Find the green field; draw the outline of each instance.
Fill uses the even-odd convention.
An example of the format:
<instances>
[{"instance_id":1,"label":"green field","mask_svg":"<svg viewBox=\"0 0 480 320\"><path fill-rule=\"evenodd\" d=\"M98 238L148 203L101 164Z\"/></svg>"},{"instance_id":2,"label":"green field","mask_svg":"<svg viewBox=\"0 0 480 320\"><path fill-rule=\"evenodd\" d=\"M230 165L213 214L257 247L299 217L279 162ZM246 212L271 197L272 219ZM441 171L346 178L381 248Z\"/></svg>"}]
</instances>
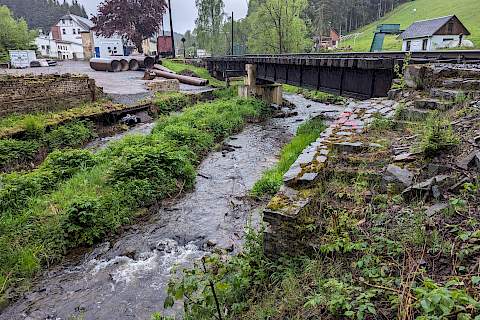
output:
<instances>
[{"instance_id":1,"label":"green field","mask_svg":"<svg viewBox=\"0 0 480 320\"><path fill-rule=\"evenodd\" d=\"M403 31L415 21L434 18L444 16L455 14L464 24L471 33L467 39L471 40L475 44L476 48L480 48L480 0L417 0L403 4L387 15L383 18L355 31L362 34L355 39L350 39L341 43L341 47L351 46L354 51L369 51L372 39L377 25L385 23L400 23ZM401 50L401 40L394 36L386 36L383 50Z\"/></svg>"}]
</instances>

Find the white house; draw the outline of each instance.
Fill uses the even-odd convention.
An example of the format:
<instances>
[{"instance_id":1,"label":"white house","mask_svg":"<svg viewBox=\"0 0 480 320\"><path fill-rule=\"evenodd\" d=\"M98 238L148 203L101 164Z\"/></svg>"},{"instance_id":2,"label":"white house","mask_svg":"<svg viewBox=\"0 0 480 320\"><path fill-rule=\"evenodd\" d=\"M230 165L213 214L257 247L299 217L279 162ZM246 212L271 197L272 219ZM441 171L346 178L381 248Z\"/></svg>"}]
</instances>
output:
<instances>
[{"instance_id":1,"label":"white house","mask_svg":"<svg viewBox=\"0 0 480 320\"><path fill-rule=\"evenodd\" d=\"M76 60L87 59L92 56L101 57L107 57L113 55L124 55L124 46L121 37L115 37L107 38L96 36L92 29L94 25L89 19L71 14L67 14L60 18L57 24L52 27L49 35L40 35L35 39L35 43L43 56L49 57L53 57L61 59L71 59ZM81 37L86 33L90 33L94 43L84 43L88 37Z\"/></svg>"},{"instance_id":2,"label":"white house","mask_svg":"<svg viewBox=\"0 0 480 320\"><path fill-rule=\"evenodd\" d=\"M414 23L400 35L403 40L402 51L434 51L440 49L457 47L471 44L471 42L464 39L464 37L470 35L470 33L462 23L455 15L443 17L428 20L418 21Z\"/></svg>"}]
</instances>

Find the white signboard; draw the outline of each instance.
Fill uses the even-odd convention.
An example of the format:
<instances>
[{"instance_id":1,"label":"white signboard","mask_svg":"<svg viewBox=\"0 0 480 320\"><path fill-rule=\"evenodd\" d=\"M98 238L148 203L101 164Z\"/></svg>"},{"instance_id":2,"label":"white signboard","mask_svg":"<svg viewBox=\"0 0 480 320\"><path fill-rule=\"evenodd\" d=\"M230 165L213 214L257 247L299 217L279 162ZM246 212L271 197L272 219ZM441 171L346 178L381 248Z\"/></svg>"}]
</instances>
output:
<instances>
[{"instance_id":1,"label":"white signboard","mask_svg":"<svg viewBox=\"0 0 480 320\"><path fill-rule=\"evenodd\" d=\"M36 60L36 56L35 51L31 50L9 50L11 65L14 68L25 68L30 67L30 63L35 60Z\"/></svg>"}]
</instances>

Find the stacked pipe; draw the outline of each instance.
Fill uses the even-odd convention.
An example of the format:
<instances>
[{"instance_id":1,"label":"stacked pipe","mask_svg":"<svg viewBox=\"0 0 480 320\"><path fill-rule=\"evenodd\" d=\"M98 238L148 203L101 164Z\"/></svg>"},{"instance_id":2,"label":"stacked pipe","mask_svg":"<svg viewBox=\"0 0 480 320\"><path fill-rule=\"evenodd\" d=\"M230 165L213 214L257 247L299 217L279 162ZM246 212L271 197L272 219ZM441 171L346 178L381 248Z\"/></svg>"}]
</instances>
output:
<instances>
[{"instance_id":1,"label":"stacked pipe","mask_svg":"<svg viewBox=\"0 0 480 320\"><path fill-rule=\"evenodd\" d=\"M94 58L90 59L90 67L97 71L102 71L117 72L130 70L132 71L136 71L140 69L150 69L154 67L155 61L154 57L140 56L121 56L109 58Z\"/></svg>"}]
</instances>

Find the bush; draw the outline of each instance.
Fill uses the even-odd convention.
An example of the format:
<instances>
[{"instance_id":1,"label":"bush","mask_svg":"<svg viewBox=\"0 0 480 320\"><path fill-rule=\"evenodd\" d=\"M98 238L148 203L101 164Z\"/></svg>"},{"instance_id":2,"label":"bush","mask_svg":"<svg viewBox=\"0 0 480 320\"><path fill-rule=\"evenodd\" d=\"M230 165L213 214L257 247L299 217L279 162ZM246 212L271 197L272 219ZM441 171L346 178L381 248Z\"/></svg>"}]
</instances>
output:
<instances>
[{"instance_id":1,"label":"bush","mask_svg":"<svg viewBox=\"0 0 480 320\"><path fill-rule=\"evenodd\" d=\"M189 160L195 155L184 148L179 149L170 144L165 143L154 146L146 146L139 148L129 148L125 150L123 156L112 163L107 181L123 188L130 186L137 180L149 183L143 186L148 188L146 195L153 191L156 195L155 198L163 198L169 195L173 195L180 186L176 184L181 182L187 190L192 187L196 176L194 167ZM148 199L140 199L140 201L145 201ZM138 182L134 186L139 187ZM137 189L137 193L142 192Z\"/></svg>"},{"instance_id":2,"label":"bush","mask_svg":"<svg viewBox=\"0 0 480 320\"><path fill-rule=\"evenodd\" d=\"M199 155L203 155L214 145L214 140L213 135L195 128L189 127L184 124L173 124L167 126L163 128L162 133L166 140L170 141L177 146L187 146L195 154Z\"/></svg>"},{"instance_id":3,"label":"bush","mask_svg":"<svg viewBox=\"0 0 480 320\"><path fill-rule=\"evenodd\" d=\"M180 111L191 103L192 101L191 97L182 93L178 92L172 93L156 93L153 102L156 107L160 113L167 114L167 113Z\"/></svg>"},{"instance_id":4,"label":"bush","mask_svg":"<svg viewBox=\"0 0 480 320\"><path fill-rule=\"evenodd\" d=\"M84 169L95 166L96 161L94 156L89 150L68 149L70 150L55 151L50 154L45 160L39 168L39 171L48 171L52 173L57 179L62 180L67 178L73 176L73 174L82 169Z\"/></svg>"},{"instance_id":5,"label":"bush","mask_svg":"<svg viewBox=\"0 0 480 320\"><path fill-rule=\"evenodd\" d=\"M417 147L428 157L432 157L436 155L440 152L458 144L460 139L455 134L453 130L449 119L441 115L435 110L427 119L424 126L420 132L420 141Z\"/></svg>"},{"instance_id":6,"label":"bush","mask_svg":"<svg viewBox=\"0 0 480 320\"><path fill-rule=\"evenodd\" d=\"M94 157L91 152L83 150L68 150L64 151L56 151L50 154L41 166L37 169L31 172L25 173L15 173L0 175L0 212L13 212L25 207L25 202L31 198L44 194L53 189L59 182L72 176L81 169L92 167L95 163Z\"/></svg>"},{"instance_id":7,"label":"bush","mask_svg":"<svg viewBox=\"0 0 480 320\"><path fill-rule=\"evenodd\" d=\"M70 147L77 147L82 145L86 142L95 137L95 135L92 129L91 124L83 121L74 121L63 126L58 127L45 134L43 138L44 143L51 150Z\"/></svg>"},{"instance_id":8,"label":"bush","mask_svg":"<svg viewBox=\"0 0 480 320\"><path fill-rule=\"evenodd\" d=\"M26 141L11 139L4 139L0 141L0 167L3 167L22 162L31 160L35 158L35 156L40 148L40 144L36 141Z\"/></svg>"},{"instance_id":9,"label":"bush","mask_svg":"<svg viewBox=\"0 0 480 320\"><path fill-rule=\"evenodd\" d=\"M43 136L45 131L45 127L41 120L34 116L30 115L29 115L24 118L23 123L26 138L29 139L39 139Z\"/></svg>"}]
</instances>

